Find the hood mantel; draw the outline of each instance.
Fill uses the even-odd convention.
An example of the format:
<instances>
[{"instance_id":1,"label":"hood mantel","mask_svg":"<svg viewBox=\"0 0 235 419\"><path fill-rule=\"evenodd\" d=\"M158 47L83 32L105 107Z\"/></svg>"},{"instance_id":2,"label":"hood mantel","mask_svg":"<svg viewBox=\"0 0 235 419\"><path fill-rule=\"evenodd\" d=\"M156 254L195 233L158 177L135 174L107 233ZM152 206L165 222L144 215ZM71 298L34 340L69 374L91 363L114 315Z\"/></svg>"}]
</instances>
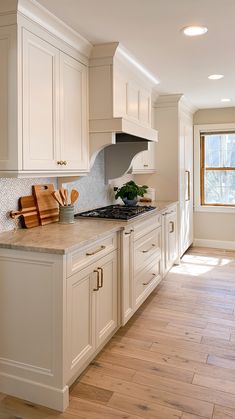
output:
<instances>
[{"instance_id":1,"label":"hood mantel","mask_svg":"<svg viewBox=\"0 0 235 419\"><path fill-rule=\"evenodd\" d=\"M148 141L157 141L157 131L151 127L152 97L152 90L155 83L149 75L141 71L133 62L136 62L122 46L117 42L112 43L95 45L92 50L89 62L89 109L90 161L92 166L97 155L103 148L112 146L106 154L106 162L109 157L114 163L115 157L115 153L124 156L126 171L129 169L132 160L136 153L148 149ZM118 145L118 148L113 145L117 144L117 135L122 133L127 134ZM106 177L115 178L114 174L107 170ZM129 145L127 147L123 146L126 141ZM118 175L120 176L126 172L123 172Z\"/></svg>"}]
</instances>

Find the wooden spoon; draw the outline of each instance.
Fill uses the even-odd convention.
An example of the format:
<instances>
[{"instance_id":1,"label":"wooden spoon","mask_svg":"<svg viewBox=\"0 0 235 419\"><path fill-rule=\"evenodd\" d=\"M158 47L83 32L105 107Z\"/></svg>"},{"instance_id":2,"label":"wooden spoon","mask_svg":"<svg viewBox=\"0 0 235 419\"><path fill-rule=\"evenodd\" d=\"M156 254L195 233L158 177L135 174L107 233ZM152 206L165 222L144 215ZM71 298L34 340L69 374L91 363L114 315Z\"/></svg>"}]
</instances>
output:
<instances>
[{"instance_id":1,"label":"wooden spoon","mask_svg":"<svg viewBox=\"0 0 235 419\"><path fill-rule=\"evenodd\" d=\"M71 191L71 204L72 206L77 199L78 199L79 193L77 190L73 189Z\"/></svg>"},{"instance_id":2,"label":"wooden spoon","mask_svg":"<svg viewBox=\"0 0 235 419\"><path fill-rule=\"evenodd\" d=\"M62 199L63 203L63 205L68 205L66 203L66 199L65 190L63 187L59 189L59 193Z\"/></svg>"},{"instance_id":3,"label":"wooden spoon","mask_svg":"<svg viewBox=\"0 0 235 419\"><path fill-rule=\"evenodd\" d=\"M69 204L70 204L68 194L68 190L66 189L64 189L65 203L67 207Z\"/></svg>"},{"instance_id":4,"label":"wooden spoon","mask_svg":"<svg viewBox=\"0 0 235 419\"><path fill-rule=\"evenodd\" d=\"M57 201L57 202L60 206L64 206L64 204L61 198L60 192L58 190L53 192L52 193L53 198Z\"/></svg>"}]
</instances>

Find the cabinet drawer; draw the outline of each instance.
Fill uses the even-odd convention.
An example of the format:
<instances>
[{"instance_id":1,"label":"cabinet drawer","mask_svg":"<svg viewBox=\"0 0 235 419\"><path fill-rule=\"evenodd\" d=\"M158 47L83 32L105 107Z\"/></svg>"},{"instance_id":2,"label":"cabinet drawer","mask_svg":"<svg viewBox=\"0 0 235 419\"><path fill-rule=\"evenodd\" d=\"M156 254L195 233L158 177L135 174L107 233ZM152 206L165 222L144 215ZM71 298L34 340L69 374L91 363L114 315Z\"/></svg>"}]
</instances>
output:
<instances>
[{"instance_id":1,"label":"cabinet drawer","mask_svg":"<svg viewBox=\"0 0 235 419\"><path fill-rule=\"evenodd\" d=\"M161 226L161 218L162 218L161 214L156 214L156 215L149 217L148 218L148 219L141 221L134 226L134 240L137 240L144 235L156 228Z\"/></svg>"},{"instance_id":2,"label":"cabinet drawer","mask_svg":"<svg viewBox=\"0 0 235 419\"><path fill-rule=\"evenodd\" d=\"M161 252L161 229L160 227L155 229L149 233L144 235L134 242L134 271L135 273L142 269L146 264L149 259L150 258L154 257L156 259L155 260L160 256Z\"/></svg>"},{"instance_id":3,"label":"cabinet drawer","mask_svg":"<svg viewBox=\"0 0 235 419\"><path fill-rule=\"evenodd\" d=\"M95 241L92 245L90 244L68 254L67 259L67 277L72 275L79 270L90 264L94 262L100 258L111 252L117 248L117 235L115 234L104 238L100 240Z\"/></svg>"},{"instance_id":4,"label":"cabinet drawer","mask_svg":"<svg viewBox=\"0 0 235 419\"><path fill-rule=\"evenodd\" d=\"M136 278L135 285L134 284L135 292L135 307L138 308L161 280L161 260L160 256L159 256L156 261L154 257L154 259L151 264L150 264L143 270L140 273Z\"/></svg>"}]
</instances>

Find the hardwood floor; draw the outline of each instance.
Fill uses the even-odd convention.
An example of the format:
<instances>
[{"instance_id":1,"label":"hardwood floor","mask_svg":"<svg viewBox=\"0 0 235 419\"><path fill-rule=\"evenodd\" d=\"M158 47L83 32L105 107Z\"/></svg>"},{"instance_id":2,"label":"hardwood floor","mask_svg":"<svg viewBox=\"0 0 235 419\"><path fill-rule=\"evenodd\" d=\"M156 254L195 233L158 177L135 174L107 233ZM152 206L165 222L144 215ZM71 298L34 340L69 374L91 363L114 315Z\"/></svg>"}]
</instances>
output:
<instances>
[{"instance_id":1,"label":"hardwood floor","mask_svg":"<svg viewBox=\"0 0 235 419\"><path fill-rule=\"evenodd\" d=\"M7 396L0 395L0 419L136 419L146 418L153 419L235 419L235 253L210 249L192 248L184 257L181 265L173 268L159 287L148 299L123 329L122 327L73 386L70 392L70 405L66 412L62 414Z\"/></svg>"}]
</instances>

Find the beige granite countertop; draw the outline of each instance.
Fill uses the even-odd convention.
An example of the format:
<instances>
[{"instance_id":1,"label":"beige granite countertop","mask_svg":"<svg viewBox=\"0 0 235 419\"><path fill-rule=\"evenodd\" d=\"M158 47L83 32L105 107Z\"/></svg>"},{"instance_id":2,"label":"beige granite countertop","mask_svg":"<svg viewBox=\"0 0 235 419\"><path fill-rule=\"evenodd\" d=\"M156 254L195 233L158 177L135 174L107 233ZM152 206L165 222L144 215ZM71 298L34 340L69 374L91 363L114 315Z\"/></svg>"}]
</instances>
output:
<instances>
[{"instance_id":1,"label":"beige granite countertop","mask_svg":"<svg viewBox=\"0 0 235 419\"><path fill-rule=\"evenodd\" d=\"M49 253L66 254L76 249L81 246L98 239L101 238L110 233L120 231L128 224L139 221L154 214L155 213L164 211L166 208L175 203L171 201L157 201L150 203L141 203L144 205L152 205L157 207L156 210L143 214L128 221L123 221L95 219L75 219L74 224L63 224L55 223L30 229L21 229L0 233L0 248Z\"/></svg>"}]
</instances>

